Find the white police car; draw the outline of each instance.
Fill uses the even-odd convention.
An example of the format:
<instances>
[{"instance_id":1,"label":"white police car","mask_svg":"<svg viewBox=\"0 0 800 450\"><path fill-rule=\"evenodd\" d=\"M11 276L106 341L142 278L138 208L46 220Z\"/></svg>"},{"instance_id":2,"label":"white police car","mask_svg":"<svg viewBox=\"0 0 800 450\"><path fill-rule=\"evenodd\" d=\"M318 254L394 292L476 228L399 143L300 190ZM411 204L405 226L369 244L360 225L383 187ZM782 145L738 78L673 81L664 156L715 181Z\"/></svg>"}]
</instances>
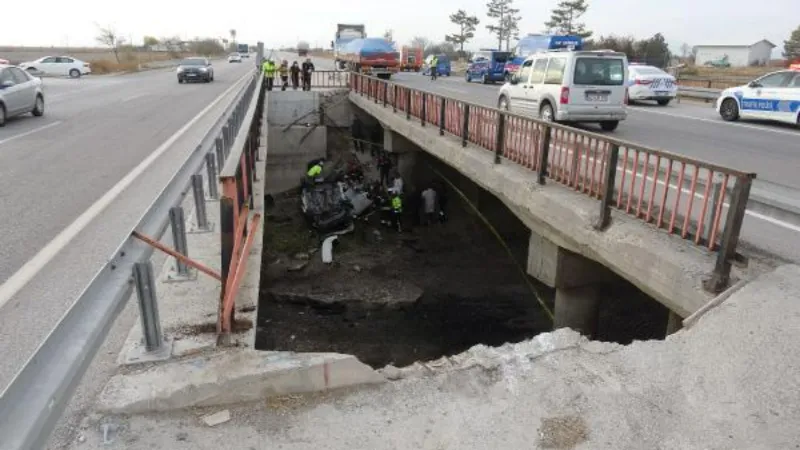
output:
<instances>
[{"instance_id":1,"label":"white police car","mask_svg":"<svg viewBox=\"0 0 800 450\"><path fill-rule=\"evenodd\" d=\"M740 118L747 119L765 119L800 125L800 70L790 69L771 73L763 76L746 85L730 88L723 91L716 103L716 108L723 120L734 121Z\"/></svg>"}]
</instances>

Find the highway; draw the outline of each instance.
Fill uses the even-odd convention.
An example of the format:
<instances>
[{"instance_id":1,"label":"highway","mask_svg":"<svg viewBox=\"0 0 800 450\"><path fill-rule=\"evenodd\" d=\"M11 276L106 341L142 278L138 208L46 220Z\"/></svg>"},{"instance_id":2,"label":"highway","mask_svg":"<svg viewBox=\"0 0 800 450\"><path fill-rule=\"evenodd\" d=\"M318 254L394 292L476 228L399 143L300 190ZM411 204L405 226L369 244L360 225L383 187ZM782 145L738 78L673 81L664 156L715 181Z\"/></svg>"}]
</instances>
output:
<instances>
[{"instance_id":1,"label":"highway","mask_svg":"<svg viewBox=\"0 0 800 450\"><path fill-rule=\"evenodd\" d=\"M121 76L89 76L78 79L45 78L46 110L44 118L35 118L29 115L12 120L0 131L0 180L4 181L0 201L0 295L0 390L4 388L123 239L170 178L220 115L253 69L253 63L246 60L245 65L214 61L215 82L207 84L178 84L173 69L163 69ZM105 383L90 372L73 403L80 405ZM133 323L133 315L129 314L118 322L109 339L112 345L119 345ZM100 353L97 359L110 358L111 368L117 351L112 349L106 354Z\"/></svg>"}]
</instances>

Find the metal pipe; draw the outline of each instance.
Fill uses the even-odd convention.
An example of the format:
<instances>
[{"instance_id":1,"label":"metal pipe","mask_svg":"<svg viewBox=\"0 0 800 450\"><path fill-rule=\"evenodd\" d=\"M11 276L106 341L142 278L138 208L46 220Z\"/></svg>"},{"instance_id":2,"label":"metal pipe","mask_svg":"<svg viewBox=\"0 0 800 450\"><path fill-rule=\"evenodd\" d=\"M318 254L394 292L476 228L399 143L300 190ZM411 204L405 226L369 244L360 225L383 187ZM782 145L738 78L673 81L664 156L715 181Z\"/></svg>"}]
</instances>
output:
<instances>
[{"instance_id":1,"label":"metal pipe","mask_svg":"<svg viewBox=\"0 0 800 450\"><path fill-rule=\"evenodd\" d=\"M151 261L139 262L134 264L133 274L138 300L145 347L147 352L154 352L160 349L163 344L163 339L159 315L154 276Z\"/></svg>"}]
</instances>

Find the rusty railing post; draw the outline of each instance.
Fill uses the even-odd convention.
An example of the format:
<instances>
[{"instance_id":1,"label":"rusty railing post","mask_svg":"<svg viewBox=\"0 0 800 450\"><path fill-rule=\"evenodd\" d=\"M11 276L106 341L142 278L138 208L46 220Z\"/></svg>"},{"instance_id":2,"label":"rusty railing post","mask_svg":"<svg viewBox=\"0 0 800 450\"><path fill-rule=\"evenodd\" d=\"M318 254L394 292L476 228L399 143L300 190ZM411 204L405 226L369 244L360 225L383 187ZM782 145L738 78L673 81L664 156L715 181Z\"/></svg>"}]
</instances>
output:
<instances>
[{"instance_id":1,"label":"rusty railing post","mask_svg":"<svg viewBox=\"0 0 800 450\"><path fill-rule=\"evenodd\" d=\"M552 128L548 125L544 124L543 127L541 142L541 147L539 153L539 158L537 170L537 182L541 185L545 184L545 180L548 169L549 151L550 150L551 134Z\"/></svg>"},{"instance_id":2,"label":"rusty railing post","mask_svg":"<svg viewBox=\"0 0 800 450\"><path fill-rule=\"evenodd\" d=\"M388 99L389 83L385 81L384 85L383 94L383 107L386 108L388 103Z\"/></svg>"},{"instance_id":3,"label":"rusty railing post","mask_svg":"<svg viewBox=\"0 0 800 450\"><path fill-rule=\"evenodd\" d=\"M222 332L222 320L224 305L224 300L226 296L226 288L230 270L231 263L233 259L233 254L235 238L235 202L236 200L227 196L223 196L220 201L220 229L221 263L221 290L219 302L219 317L218 332Z\"/></svg>"},{"instance_id":4,"label":"rusty railing post","mask_svg":"<svg viewBox=\"0 0 800 450\"><path fill-rule=\"evenodd\" d=\"M704 282L705 289L715 294L719 293L726 289L730 282L730 272L737 248L753 178L755 178L755 173L748 176L739 176L733 189L720 247L717 254L716 263L711 278Z\"/></svg>"},{"instance_id":5,"label":"rusty railing post","mask_svg":"<svg viewBox=\"0 0 800 450\"><path fill-rule=\"evenodd\" d=\"M446 111L446 101L445 97L440 97L440 103L439 128L439 132L440 136L443 136L445 131Z\"/></svg>"},{"instance_id":6,"label":"rusty railing post","mask_svg":"<svg viewBox=\"0 0 800 450\"><path fill-rule=\"evenodd\" d=\"M406 108L406 116L407 120L411 120L411 97L412 91L409 87L406 90L406 100L405 104Z\"/></svg>"},{"instance_id":7,"label":"rusty railing post","mask_svg":"<svg viewBox=\"0 0 800 450\"><path fill-rule=\"evenodd\" d=\"M422 92L421 114L420 116L421 124L423 127L425 126L427 110L427 94L424 92Z\"/></svg>"},{"instance_id":8,"label":"rusty railing post","mask_svg":"<svg viewBox=\"0 0 800 450\"><path fill-rule=\"evenodd\" d=\"M604 230L610 224L611 214L611 205L613 200L615 188L615 183L619 153L619 146L612 143L606 156L605 174L603 174L604 186L602 191L602 195L600 203L600 212L598 220L594 227L596 230Z\"/></svg>"},{"instance_id":9,"label":"rusty railing post","mask_svg":"<svg viewBox=\"0 0 800 450\"><path fill-rule=\"evenodd\" d=\"M505 114L502 112L498 112L497 127L496 133L495 148L495 164L500 164L503 153L505 140Z\"/></svg>"},{"instance_id":10,"label":"rusty railing post","mask_svg":"<svg viewBox=\"0 0 800 450\"><path fill-rule=\"evenodd\" d=\"M466 147L469 141L469 123L470 109L469 104L465 103L464 104L462 118L462 147Z\"/></svg>"},{"instance_id":11,"label":"rusty railing post","mask_svg":"<svg viewBox=\"0 0 800 450\"><path fill-rule=\"evenodd\" d=\"M393 95L392 100L393 112L396 113L397 111L397 103L398 85L394 83L393 88Z\"/></svg>"}]
</instances>

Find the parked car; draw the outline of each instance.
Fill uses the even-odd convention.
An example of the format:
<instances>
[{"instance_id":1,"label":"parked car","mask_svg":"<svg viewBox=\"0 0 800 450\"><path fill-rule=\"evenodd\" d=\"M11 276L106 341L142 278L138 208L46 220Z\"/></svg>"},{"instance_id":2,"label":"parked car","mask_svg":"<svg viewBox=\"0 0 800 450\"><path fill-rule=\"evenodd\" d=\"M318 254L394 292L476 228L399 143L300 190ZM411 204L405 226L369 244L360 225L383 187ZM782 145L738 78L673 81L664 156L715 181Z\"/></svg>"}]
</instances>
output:
<instances>
[{"instance_id":1,"label":"parked car","mask_svg":"<svg viewBox=\"0 0 800 450\"><path fill-rule=\"evenodd\" d=\"M31 75L18 67L0 63L0 127L4 126L8 118L22 114L31 113L36 117L44 115L44 94L41 80Z\"/></svg>"},{"instance_id":2,"label":"parked car","mask_svg":"<svg viewBox=\"0 0 800 450\"><path fill-rule=\"evenodd\" d=\"M8 65L10 64L9 60L8 60L1 58L0 59L0 64Z\"/></svg>"},{"instance_id":3,"label":"parked car","mask_svg":"<svg viewBox=\"0 0 800 450\"><path fill-rule=\"evenodd\" d=\"M668 105L677 95L677 83L674 77L661 69L657 67L647 65L629 64L628 85L629 101L640 101L644 100L655 101L662 106Z\"/></svg>"},{"instance_id":4,"label":"parked car","mask_svg":"<svg viewBox=\"0 0 800 450\"><path fill-rule=\"evenodd\" d=\"M178 82L181 83L192 81L202 81L207 83L214 81L214 73L211 62L207 58L199 57L191 57L182 60L176 70L177 74Z\"/></svg>"},{"instance_id":5,"label":"parked car","mask_svg":"<svg viewBox=\"0 0 800 450\"><path fill-rule=\"evenodd\" d=\"M451 76L451 63L448 56L444 54L440 54L436 55L438 59L437 70L437 76ZM431 73L430 66L432 61L433 55L429 55L425 60L421 71L422 75L429 76Z\"/></svg>"},{"instance_id":6,"label":"parked car","mask_svg":"<svg viewBox=\"0 0 800 450\"><path fill-rule=\"evenodd\" d=\"M47 56L34 61L21 63L19 67L35 75L62 76L68 76L74 78L78 78L83 75L91 74L91 68L89 63L67 56Z\"/></svg>"},{"instance_id":7,"label":"parked car","mask_svg":"<svg viewBox=\"0 0 800 450\"><path fill-rule=\"evenodd\" d=\"M796 125L800 128L800 70L790 70L774 72L763 76L743 86L733 87L723 91L717 101L716 106L717 111L725 121L734 121L740 119L757 119L772 120Z\"/></svg>"},{"instance_id":8,"label":"parked car","mask_svg":"<svg viewBox=\"0 0 800 450\"><path fill-rule=\"evenodd\" d=\"M228 62L231 63L241 63L242 61L242 55L237 52L233 52L235 53L231 53L228 57Z\"/></svg>"},{"instance_id":9,"label":"parked car","mask_svg":"<svg viewBox=\"0 0 800 450\"><path fill-rule=\"evenodd\" d=\"M506 76L505 64L513 58L510 52L491 50L483 50L475 53L469 62L465 74L465 78L468 83L474 80L478 80L485 84L492 83L499 81L505 81Z\"/></svg>"},{"instance_id":10,"label":"parked car","mask_svg":"<svg viewBox=\"0 0 800 450\"><path fill-rule=\"evenodd\" d=\"M520 68L500 90L498 97L498 108L539 118L545 121L599 123L604 131L614 131L620 122L626 118L628 60L624 53L609 51L549 51L532 55L525 60Z\"/></svg>"}]
</instances>

